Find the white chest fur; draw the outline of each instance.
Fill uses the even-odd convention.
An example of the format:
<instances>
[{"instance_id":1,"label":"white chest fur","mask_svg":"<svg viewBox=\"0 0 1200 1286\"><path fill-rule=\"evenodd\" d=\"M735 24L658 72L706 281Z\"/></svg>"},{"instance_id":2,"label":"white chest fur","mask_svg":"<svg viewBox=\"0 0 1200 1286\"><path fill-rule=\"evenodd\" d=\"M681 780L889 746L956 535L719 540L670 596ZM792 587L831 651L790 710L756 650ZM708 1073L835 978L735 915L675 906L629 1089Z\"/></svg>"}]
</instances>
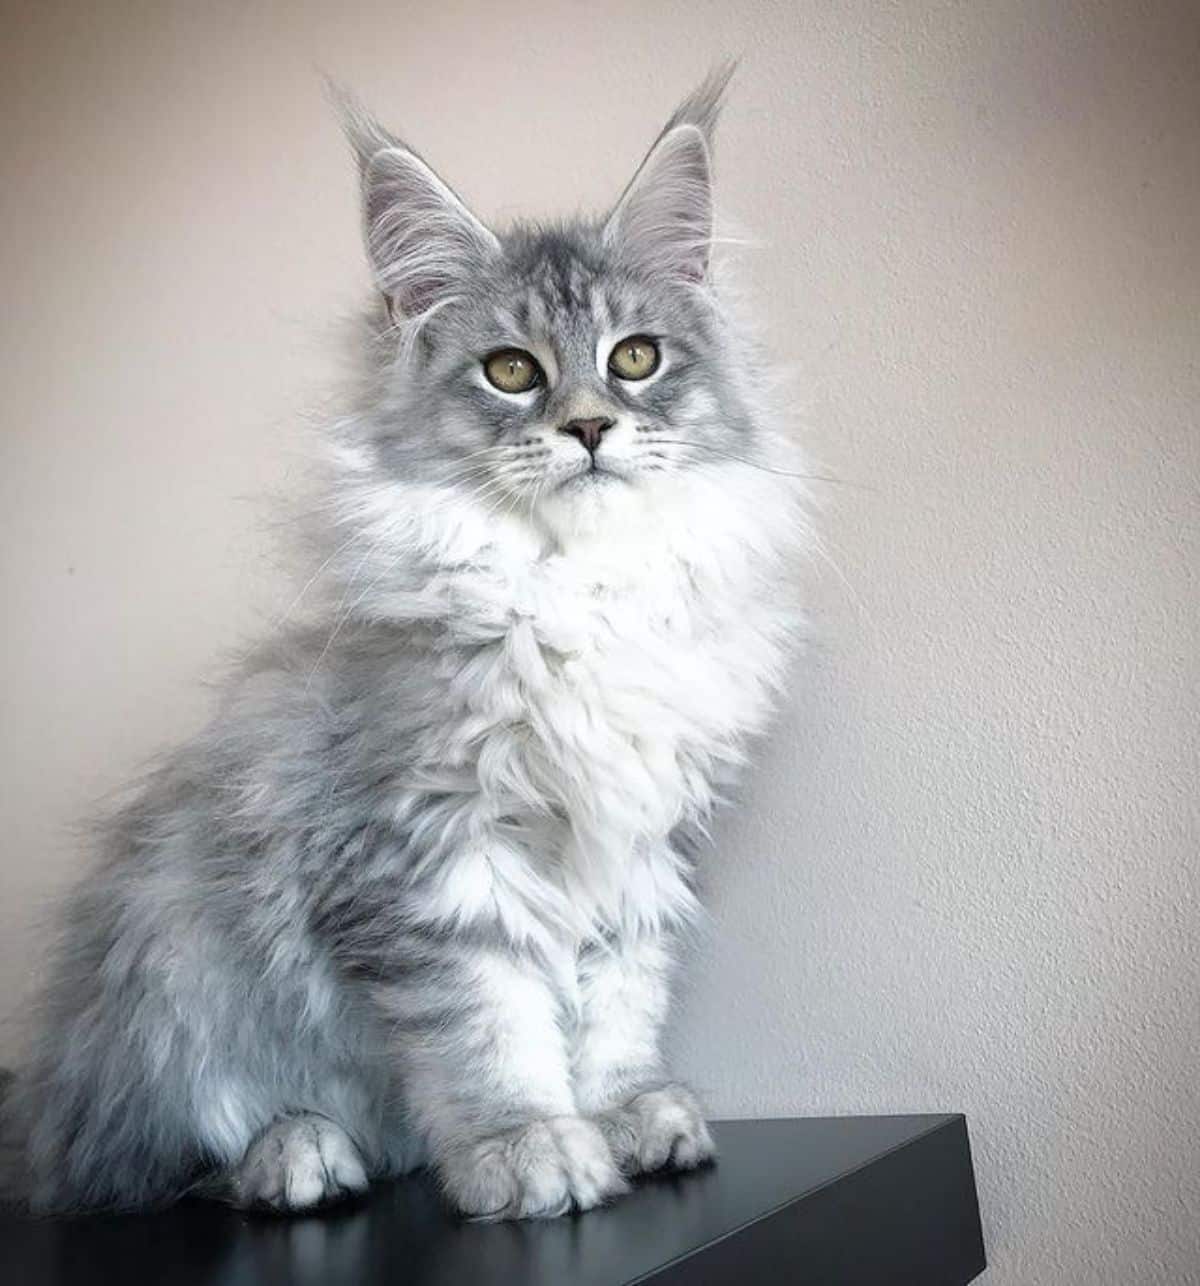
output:
<instances>
[{"instance_id":1,"label":"white chest fur","mask_svg":"<svg viewBox=\"0 0 1200 1286\"><path fill-rule=\"evenodd\" d=\"M559 872L566 901L599 909L607 919L632 901L649 912L687 900L665 838L681 821L703 819L713 803L714 786L741 757L745 736L763 726L793 618L789 596L780 593L777 537L787 525L778 494L738 495L697 478L671 495L604 512L586 530L536 532L521 523L480 528L464 518L449 526L444 505L436 513L446 539L424 549L428 573L397 588L393 612L435 622L440 653L435 711L416 747L418 780L443 779L469 803L470 818L455 822L459 856L445 870L446 905L461 919L465 898L482 907L499 879L521 888L523 902L546 894L526 882L525 871ZM511 861L500 854L511 840Z\"/></svg>"},{"instance_id":2,"label":"white chest fur","mask_svg":"<svg viewBox=\"0 0 1200 1286\"><path fill-rule=\"evenodd\" d=\"M577 842L609 848L664 836L685 817L704 816L711 805L713 775L739 758L743 736L762 725L778 663L785 615L769 603L742 532L718 514L700 531L696 522L664 521L609 523L539 557L513 556L467 573L461 593L474 601L468 614L481 634L491 634L470 705L481 737L480 780L514 807L531 800L569 821Z\"/></svg>"}]
</instances>

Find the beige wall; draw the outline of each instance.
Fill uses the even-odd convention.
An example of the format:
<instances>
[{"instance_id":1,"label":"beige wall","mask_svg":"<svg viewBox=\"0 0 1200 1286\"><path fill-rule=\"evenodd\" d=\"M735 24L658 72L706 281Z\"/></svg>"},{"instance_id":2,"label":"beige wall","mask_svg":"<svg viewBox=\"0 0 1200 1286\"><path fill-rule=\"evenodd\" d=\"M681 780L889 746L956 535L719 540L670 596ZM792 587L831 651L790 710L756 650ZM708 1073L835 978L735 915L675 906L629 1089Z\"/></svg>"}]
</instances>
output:
<instances>
[{"instance_id":1,"label":"beige wall","mask_svg":"<svg viewBox=\"0 0 1200 1286\"><path fill-rule=\"evenodd\" d=\"M746 263L780 357L797 368L797 416L826 467L855 485L828 489L828 563L813 568L816 644L739 814L725 821L708 877L716 927L675 1025L679 1061L720 1114L965 1109L973 1130L996 1283L1094 1286L1195 1281L1198 1216L1197 798L1200 263L1200 29L1192 3L991 3L457 3L5 5L3 72L0 540L6 620L0 669L0 980L7 1017L32 981L38 906L81 862L67 827L149 753L194 727L208 705L199 683L216 655L286 605L259 494L294 488L300 421L329 396L339 318L365 288L350 171L313 70L324 66L360 89L492 217L608 201L673 102L718 54L744 52L718 158L726 207L765 241Z\"/></svg>"}]
</instances>

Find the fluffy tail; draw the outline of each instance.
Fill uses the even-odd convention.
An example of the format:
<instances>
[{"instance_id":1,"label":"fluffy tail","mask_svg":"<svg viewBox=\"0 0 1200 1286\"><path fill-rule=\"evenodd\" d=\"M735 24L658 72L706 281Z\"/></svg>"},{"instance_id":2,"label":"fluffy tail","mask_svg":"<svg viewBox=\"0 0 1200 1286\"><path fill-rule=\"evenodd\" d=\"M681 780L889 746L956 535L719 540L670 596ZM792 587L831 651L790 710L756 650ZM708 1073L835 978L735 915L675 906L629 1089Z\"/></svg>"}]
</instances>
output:
<instances>
[{"instance_id":1,"label":"fluffy tail","mask_svg":"<svg viewBox=\"0 0 1200 1286\"><path fill-rule=\"evenodd\" d=\"M24 1210L28 1208L30 1186L25 1162L27 1132L23 1127L16 1105L16 1077L10 1069L0 1068L0 1205Z\"/></svg>"}]
</instances>

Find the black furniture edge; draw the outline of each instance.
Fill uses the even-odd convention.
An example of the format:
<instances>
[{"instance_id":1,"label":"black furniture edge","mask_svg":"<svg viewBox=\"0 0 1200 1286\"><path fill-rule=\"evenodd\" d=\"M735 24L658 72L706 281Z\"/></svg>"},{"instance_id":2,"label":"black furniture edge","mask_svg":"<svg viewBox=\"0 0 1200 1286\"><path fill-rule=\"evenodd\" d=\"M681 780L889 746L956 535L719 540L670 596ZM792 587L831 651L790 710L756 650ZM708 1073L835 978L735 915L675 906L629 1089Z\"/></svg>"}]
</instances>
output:
<instances>
[{"instance_id":1,"label":"black furniture edge","mask_svg":"<svg viewBox=\"0 0 1200 1286\"><path fill-rule=\"evenodd\" d=\"M707 1244L693 1248L664 1265L628 1281L624 1286L726 1286L732 1282L752 1283L778 1281L784 1264L795 1263L805 1282L833 1286L865 1286L892 1280L902 1286L959 1286L978 1277L987 1265L966 1116L956 1114L932 1121L927 1130L757 1215ZM865 1225L876 1234L867 1242L861 1237ZM897 1191L908 1195L897 1202Z\"/></svg>"}]
</instances>

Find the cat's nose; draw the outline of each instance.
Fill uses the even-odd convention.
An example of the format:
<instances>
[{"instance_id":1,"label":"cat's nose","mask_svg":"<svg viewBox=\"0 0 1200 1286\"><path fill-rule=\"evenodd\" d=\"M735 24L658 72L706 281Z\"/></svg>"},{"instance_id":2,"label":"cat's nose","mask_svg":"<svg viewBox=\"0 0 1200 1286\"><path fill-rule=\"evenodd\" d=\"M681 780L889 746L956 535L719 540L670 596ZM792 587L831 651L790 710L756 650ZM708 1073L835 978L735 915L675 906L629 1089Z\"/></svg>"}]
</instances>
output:
<instances>
[{"instance_id":1,"label":"cat's nose","mask_svg":"<svg viewBox=\"0 0 1200 1286\"><path fill-rule=\"evenodd\" d=\"M559 431L574 437L593 455L600 444L602 435L614 425L614 419L598 417L583 419L573 419L559 427Z\"/></svg>"}]
</instances>

